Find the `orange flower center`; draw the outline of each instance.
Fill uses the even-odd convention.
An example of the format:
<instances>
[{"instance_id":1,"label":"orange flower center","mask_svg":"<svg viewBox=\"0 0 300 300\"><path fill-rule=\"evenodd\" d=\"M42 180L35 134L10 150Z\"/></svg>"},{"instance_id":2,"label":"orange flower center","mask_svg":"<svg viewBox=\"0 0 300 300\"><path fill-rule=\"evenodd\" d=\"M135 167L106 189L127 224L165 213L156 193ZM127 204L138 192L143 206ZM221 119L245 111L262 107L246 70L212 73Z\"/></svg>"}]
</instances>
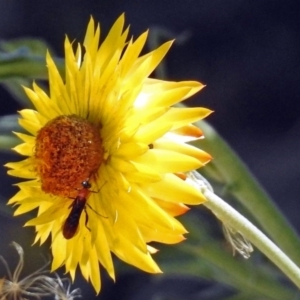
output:
<instances>
[{"instance_id":1,"label":"orange flower center","mask_svg":"<svg viewBox=\"0 0 300 300\"><path fill-rule=\"evenodd\" d=\"M38 133L36 139L35 151L36 165L36 170L41 180L42 190L47 193L64 197L69 197L74 194L76 189L81 187L81 182L95 176L103 160L103 154L104 152L100 135L100 125L97 126L92 124L85 119L75 115L61 116L49 121Z\"/></svg>"}]
</instances>

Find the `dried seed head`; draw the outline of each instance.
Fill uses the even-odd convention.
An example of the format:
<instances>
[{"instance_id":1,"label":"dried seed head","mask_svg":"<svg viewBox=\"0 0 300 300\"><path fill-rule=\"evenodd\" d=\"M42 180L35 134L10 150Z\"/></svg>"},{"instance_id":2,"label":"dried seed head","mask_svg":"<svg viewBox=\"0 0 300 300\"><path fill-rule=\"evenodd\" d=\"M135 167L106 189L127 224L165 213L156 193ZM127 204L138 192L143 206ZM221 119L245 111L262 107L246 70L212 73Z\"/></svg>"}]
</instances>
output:
<instances>
[{"instance_id":1,"label":"dried seed head","mask_svg":"<svg viewBox=\"0 0 300 300\"><path fill-rule=\"evenodd\" d=\"M75 115L60 116L48 122L38 133L36 139L35 155L36 161L36 170L41 180L42 188L44 192L64 197L68 197L73 194L76 187L80 186L81 182L94 175L97 171L103 161L103 149L100 134L100 126L96 126L87 121L87 120Z\"/></svg>"}]
</instances>

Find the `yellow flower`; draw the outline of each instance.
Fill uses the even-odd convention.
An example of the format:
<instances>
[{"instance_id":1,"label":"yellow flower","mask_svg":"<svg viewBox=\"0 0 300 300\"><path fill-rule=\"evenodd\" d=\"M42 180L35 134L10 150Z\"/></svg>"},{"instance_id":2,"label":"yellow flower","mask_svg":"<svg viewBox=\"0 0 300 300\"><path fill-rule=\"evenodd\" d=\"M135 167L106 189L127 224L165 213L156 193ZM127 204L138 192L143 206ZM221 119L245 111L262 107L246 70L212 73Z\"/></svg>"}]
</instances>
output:
<instances>
[{"instance_id":1,"label":"yellow flower","mask_svg":"<svg viewBox=\"0 0 300 300\"><path fill-rule=\"evenodd\" d=\"M61 77L49 53L46 58L49 74L49 96L35 82L32 89L24 89L37 110L25 109L21 111L20 123L30 134L16 133L23 142L13 149L28 158L22 161L7 164L9 174L30 180L17 184L20 190L8 203L17 206L15 216L37 209L37 217L27 222L26 226L35 226L36 232L35 242L43 243L51 235L53 257L52 271L63 265L73 279L78 265L85 278L91 282L97 292L101 290L100 264L114 280L115 276L111 253L128 263L148 272L155 273L161 272L151 255L157 251L147 243L154 241L169 244L178 243L184 239L185 227L173 217L184 213L188 209L184 204L195 205L204 202L205 198L198 190L182 180L184 173L201 167L212 158L207 153L184 142L203 136L201 130L190 124L207 116L211 111L204 108L176 108L171 106L191 96L200 90L204 85L194 81L172 82L148 78L170 48L172 42L167 42L155 50L144 55L140 54L148 36L146 31L135 40L127 39L128 28L124 30L123 14L114 24L105 40L99 47L100 28L90 19L82 49L80 43L75 51L71 42L65 38L65 74Z\"/></svg>"}]
</instances>

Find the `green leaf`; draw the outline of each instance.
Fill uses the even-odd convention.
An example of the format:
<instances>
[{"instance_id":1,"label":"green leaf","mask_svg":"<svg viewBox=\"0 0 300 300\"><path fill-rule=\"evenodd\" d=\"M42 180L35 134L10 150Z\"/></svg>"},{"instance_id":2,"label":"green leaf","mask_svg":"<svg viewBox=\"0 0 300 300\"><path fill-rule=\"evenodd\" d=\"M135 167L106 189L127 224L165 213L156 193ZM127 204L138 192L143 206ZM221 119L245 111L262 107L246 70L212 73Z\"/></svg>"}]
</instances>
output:
<instances>
[{"instance_id":1,"label":"green leaf","mask_svg":"<svg viewBox=\"0 0 300 300\"><path fill-rule=\"evenodd\" d=\"M34 39L18 39L20 40L6 41L0 41L0 82L6 79L18 77L34 79L47 79L47 70L45 61L46 49L49 48L45 43L40 40ZM55 59L59 69L62 71L63 69L63 59Z\"/></svg>"},{"instance_id":2,"label":"green leaf","mask_svg":"<svg viewBox=\"0 0 300 300\"><path fill-rule=\"evenodd\" d=\"M16 146L16 145L20 144L20 142L19 138L18 138L12 134L12 131L23 132L24 132L24 128L23 130L18 123L18 118L19 116L15 114L16 115L8 115L0 117L0 151L11 151L11 148Z\"/></svg>"},{"instance_id":3,"label":"green leaf","mask_svg":"<svg viewBox=\"0 0 300 300\"><path fill-rule=\"evenodd\" d=\"M213 224L206 224L210 220L199 214L185 216L184 221L189 233L188 240L173 248L172 252L159 264L167 274L171 273L196 276L203 279L213 280L234 288L239 292L241 292L248 296L243 299L271 299L275 300L288 299L292 299L297 291L294 287L279 283L283 275L266 261L259 252L255 253L250 259L246 260L239 256L233 256L231 251L227 251L224 240L219 241L212 231ZM164 259L165 249L161 255Z\"/></svg>"},{"instance_id":4,"label":"green leaf","mask_svg":"<svg viewBox=\"0 0 300 300\"><path fill-rule=\"evenodd\" d=\"M9 115L1 116L0 119L0 135L12 134L12 131L24 132L24 131L18 123L19 114L13 114L13 115Z\"/></svg>"}]
</instances>

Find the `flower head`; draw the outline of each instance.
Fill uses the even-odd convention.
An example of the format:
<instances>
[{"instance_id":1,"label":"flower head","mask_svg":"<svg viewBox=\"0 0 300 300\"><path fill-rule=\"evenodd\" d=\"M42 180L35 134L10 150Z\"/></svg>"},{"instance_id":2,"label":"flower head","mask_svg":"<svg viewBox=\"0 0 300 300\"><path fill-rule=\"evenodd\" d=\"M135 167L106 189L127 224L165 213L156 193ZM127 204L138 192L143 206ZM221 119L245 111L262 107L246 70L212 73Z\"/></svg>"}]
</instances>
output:
<instances>
[{"instance_id":1,"label":"flower head","mask_svg":"<svg viewBox=\"0 0 300 300\"><path fill-rule=\"evenodd\" d=\"M211 159L210 155L201 150L186 144L185 142L202 136L201 130L190 124L207 116L211 112L204 108L176 108L171 106L191 96L200 90L204 85L194 81L172 82L148 78L165 55L173 42L168 42L151 52L141 55L147 36L147 31L135 39L127 39L128 28L124 30L123 14L114 24L105 40L99 46L100 28L90 19L82 49L80 43L75 50L69 39L65 39L65 75L60 75L49 53L46 58L49 74L49 96L35 82L32 89L24 89L37 110L25 109L21 111L20 123L30 134L16 133L24 142L15 148L16 152L29 157L20 162L7 164L9 174L31 180L17 184L21 190L8 202L17 206L15 216L37 208L37 217L25 224L36 228L35 242L43 243L51 236L53 260L52 271L63 265L73 278L78 265L86 279L91 281L96 291L100 292L101 284L99 266L103 266L111 277L115 278L111 253L128 263L148 272L156 273L161 271L150 255L157 251L147 244L153 241L170 244L181 242L186 230L175 217L187 211L185 204L195 205L206 201L200 192L180 178L181 174L201 167Z\"/></svg>"},{"instance_id":2,"label":"flower head","mask_svg":"<svg viewBox=\"0 0 300 300\"><path fill-rule=\"evenodd\" d=\"M15 242L12 242L12 246L14 246L18 253L19 257L18 263L14 272L12 273L6 260L0 255L0 259L7 271L7 278L5 277L0 279L0 299L3 300L26 300L28 296L31 299L41 299L41 297L53 295L55 300L72 300L77 298L81 298L81 293L79 288L72 290L69 278L60 278L56 273L56 279L45 274L49 273L49 271L44 269L50 264L46 263L43 267L32 273L22 279L19 278L24 266L24 252L22 247Z\"/></svg>"},{"instance_id":3,"label":"flower head","mask_svg":"<svg viewBox=\"0 0 300 300\"><path fill-rule=\"evenodd\" d=\"M80 298L82 298L81 294L81 290L78 288L71 290L71 283L69 279L67 278L60 278L57 273L56 275L56 279L54 278L47 278L49 279L44 282L44 289L49 291L50 293L54 295L54 299L57 300L72 300Z\"/></svg>"},{"instance_id":4,"label":"flower head","mask_svg":"<svg viewBox=\"0 0 300 300\"><path fill-rule=\"evenodd\" d=\"M32 297L36 299L40 299L40 297L45 296L51 295L52 294L43 288L44 282L51 278L44 274L50 272L45 270L45 267L49 265L48 263L44 266L31 274L27 276L20 280L20 275L24 265L24 252L21 246L14 242L12 244L17 251L19 256L19 260L17 265L13 273L11 271L5 259L0 255L0 260L6 268L7 274L7 278L0 279L0 299L4 299L8 300L10 299L14 300L19 299L25 299L28 297Z\"/></svg>"}]
</instances>

